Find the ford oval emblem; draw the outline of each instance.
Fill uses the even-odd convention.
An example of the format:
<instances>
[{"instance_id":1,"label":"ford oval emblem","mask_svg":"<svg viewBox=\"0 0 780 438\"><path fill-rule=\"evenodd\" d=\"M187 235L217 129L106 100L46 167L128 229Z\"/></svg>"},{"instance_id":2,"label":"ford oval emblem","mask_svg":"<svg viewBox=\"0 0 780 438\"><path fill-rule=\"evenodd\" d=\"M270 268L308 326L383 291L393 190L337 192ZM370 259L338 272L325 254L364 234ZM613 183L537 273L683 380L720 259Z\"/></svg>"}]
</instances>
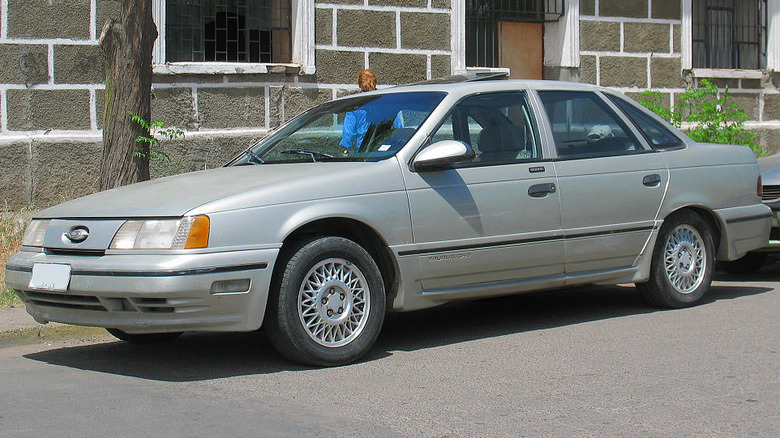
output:
<instances>
[{"instance_id":1,"label":"ford oval emblem","mask_svg":"<svg viewBox=\"0 0 780 438\"><path fill-rule=\"evenodd\" d=\"M89 230L85 227L76 227L63 234L69 240L74 243L79 243L85 241L89 236Z\"/></svg>"}]
</instances>

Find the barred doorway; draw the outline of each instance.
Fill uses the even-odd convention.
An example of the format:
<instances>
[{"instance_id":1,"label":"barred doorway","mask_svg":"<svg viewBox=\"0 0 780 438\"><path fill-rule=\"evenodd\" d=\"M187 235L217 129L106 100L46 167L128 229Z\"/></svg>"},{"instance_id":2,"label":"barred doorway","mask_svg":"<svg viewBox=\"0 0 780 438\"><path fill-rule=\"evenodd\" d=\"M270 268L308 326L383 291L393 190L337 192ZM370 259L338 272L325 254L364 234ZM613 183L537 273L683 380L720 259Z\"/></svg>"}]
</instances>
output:
<instances>
[{"instance_id":1,"label":"barred doorway","mask_svg":"<svg viewBox=\"0 0 780 438\"><path fill-rule=\"evenodd\" d=\"M543 79L544 60L544 22L558 20L564 12L563 0L466 0L466 64L470 67L510 68L510 78L523 79Z\"/></svg>"}]
</instances>

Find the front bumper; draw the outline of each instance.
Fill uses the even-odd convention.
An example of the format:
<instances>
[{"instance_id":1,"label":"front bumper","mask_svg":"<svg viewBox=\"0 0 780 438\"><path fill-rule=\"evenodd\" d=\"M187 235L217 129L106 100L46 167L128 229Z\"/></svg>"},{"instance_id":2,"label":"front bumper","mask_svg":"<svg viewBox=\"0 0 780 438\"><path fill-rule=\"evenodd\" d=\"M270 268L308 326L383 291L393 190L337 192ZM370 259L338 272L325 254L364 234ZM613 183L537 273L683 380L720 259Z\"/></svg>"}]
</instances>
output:
<instances>
[{"instance_id":1,"label":"front bumper","mask_svg":"<svg viewBox=\"0 0 780 438\"><path fill-rule=\"evenodd\" d=\"M252 331L261 326L271 280L272 269L279 249L255 249L213 253L187 254L121 254L93 256L75 255L53 255L42 252L23 251L11 257L6 266L6 282L24 302L28 313L43 324L50 321L78 325L115 328L131 333L155 333L189 331ZM67 289L64 293L30 287L34 265L39 263L63 264L70 266L71 272ZM247 286L241 290L212 293L212 284L233 280Z\"/></svg>"}]
</instances>

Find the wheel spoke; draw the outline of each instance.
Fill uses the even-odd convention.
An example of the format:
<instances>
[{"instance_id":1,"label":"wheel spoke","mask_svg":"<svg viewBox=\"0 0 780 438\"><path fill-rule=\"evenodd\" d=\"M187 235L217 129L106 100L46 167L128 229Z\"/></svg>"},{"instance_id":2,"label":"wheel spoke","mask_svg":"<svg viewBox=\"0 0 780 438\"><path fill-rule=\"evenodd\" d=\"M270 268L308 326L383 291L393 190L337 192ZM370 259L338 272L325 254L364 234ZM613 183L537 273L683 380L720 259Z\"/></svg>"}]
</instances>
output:
<instances>
[{"instance_id":1,"label":"wheel spoke","mask_svg":"<svg viewBox=\"0 0 780 438\"><path fill-rule=\"evenodd\" d=\"M338 347L348 344L358 337L366 325L370 303L365 276L356 265L344 259L332 258L320 262L310 269L304 278L298 296L298 313L303 327L309 337L319 344L328 347Z\"/></svg>"},{"instance_id":2,"label":"wheel spoke","mask_svg":"<svg viewBox=\"0 0 780 438\"><path fill-rule=\"evenodd\" d=\"M696 229L684 224L676 227L667 239L665 247L664 262L665 271L670 284L678 291L685 294L693 292L701 283L704 279L706 258L706 250L703 240Z\"/></svg>"}]
</instances>

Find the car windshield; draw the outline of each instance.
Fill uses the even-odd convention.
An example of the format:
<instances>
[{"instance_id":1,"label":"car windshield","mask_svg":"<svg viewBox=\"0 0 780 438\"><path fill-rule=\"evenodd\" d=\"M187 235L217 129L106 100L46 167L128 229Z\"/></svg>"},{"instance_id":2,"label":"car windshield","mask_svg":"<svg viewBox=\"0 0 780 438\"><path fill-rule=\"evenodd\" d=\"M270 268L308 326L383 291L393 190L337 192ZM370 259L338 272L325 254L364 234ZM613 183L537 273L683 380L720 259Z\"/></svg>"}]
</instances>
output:
<instances>
[{"instance_id":1,"label":"car windshield","mask_svg":"<svg viewBox=\"0 0 780 438\"><path fill-rule=\"evenodd\" d=\"M231 166L253 164L334 161L376 161L392 156L404 146L444 97L445 93L433 92L409 92L389 94L360 95L347 99L329 102L314 108L297 117L274 133L250 148L231 162Z\"/></svg>"}]
</instances>

